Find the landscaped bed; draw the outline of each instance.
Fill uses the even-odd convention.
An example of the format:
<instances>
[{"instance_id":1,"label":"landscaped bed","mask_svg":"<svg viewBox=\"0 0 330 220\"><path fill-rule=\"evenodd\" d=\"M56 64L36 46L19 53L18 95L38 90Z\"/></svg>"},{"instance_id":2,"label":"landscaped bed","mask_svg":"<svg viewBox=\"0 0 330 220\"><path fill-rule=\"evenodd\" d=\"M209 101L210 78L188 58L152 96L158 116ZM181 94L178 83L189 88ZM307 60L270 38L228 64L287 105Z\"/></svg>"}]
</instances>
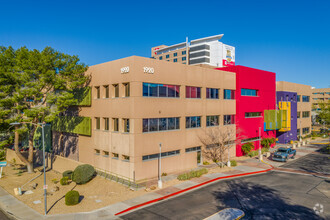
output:
<instances>
[{"instance_id":1,"label":"landscaped bed","mask_svg":"<svg viewBox=\"0 0 330 220\"><path fill-rule=\"evenodd\" d=\"M115 203L131 199L142 195L152 190L157 190L156 183L148 186L147 190L142 190L134 191L123 185L103 178L99 176L95 176L92 180L82 185L78 185L74 182L71 182L67 185L61 185L60 182L63 174L51 170L45 173L47 178L46 183L48 187L47 192L47 206L48 214L61 214L92 211ZM36 172L31 174L27 173L23 166L19 165L10 166L4 167L3 171L4 175L0 180L0 186L12 195L40 213L40 214L44 214L44 206L43 173L35 169ZM73 189L78 192L80 196L79 203L76 205L67 206L65 203L65 194ZM228 171L232 169L228 167L221 168L218 166L215 166L208 168L207 173L214 173ZM163 187L164 188L183 182L175 178L171 179L171 180L164 182ZM22 195L15 195L14 189L19 187L22 187ZM29 182L31 179L35 179L33 181Z\"/></svg>"},{"instance_id":2,"label":"landscaped bed","mask_svg":"<svg viewBox=\"0 0 330 220\"><path fill-rule=\"evenodd\" d=\"M61 214L79 212L86 212L101 208L121 201L127 200L146 193L144 190L134 191L120 184L105 179L101 177L97 176L89 182L83 185L76 185L73 181L68 185L61 185L59 181L62 177L62 174L51 171L46 172L47 179L48 191L47 200L48 214ZM14 195L14 188L20 187L31 179L39 175L39 171L32 174L20 171L19 166L5 167L3 171L5 175L0 180L0 186L8 192L41 214L44 214L43 178L43 174L33 181L22 188L22 192L30 190L34 193L30 194ZM70 206L65 205L65 201L64 197L66 193L72 189L78 191L81 197L78 205ZM55 192L50 192L55 186L59 186L59 190ZM34 183L38 183L36 189L31 188ZM56 179L59 182L55 184L51 181ZM40 203L34 204L35 201L40 201Z\"/></svg>"}]
</instances>

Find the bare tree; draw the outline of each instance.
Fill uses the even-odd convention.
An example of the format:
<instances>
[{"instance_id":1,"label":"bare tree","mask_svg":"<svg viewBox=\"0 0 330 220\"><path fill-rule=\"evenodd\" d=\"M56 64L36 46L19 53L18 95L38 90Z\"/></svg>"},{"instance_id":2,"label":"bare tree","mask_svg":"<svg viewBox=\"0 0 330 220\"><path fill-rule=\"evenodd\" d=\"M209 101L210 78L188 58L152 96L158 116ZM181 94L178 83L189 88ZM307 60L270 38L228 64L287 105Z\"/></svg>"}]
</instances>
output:
<instances>
[{"instance_id":1,"label":"bare tree","mask_svg":"<svg viewBox=\"0 0 330 220\"><path fill-rule=\"evenodd\" d=\"M240 143L241 137L241 131L238 129L236 129L236 125L227 125L224 126L207 127L202 134L198 137L203 146L202 151L205 158L214 162L219 166L222 167L226 164L226 154L228 157L228 162L230 158L230 149Z\"/></svg>"}]
</instances>

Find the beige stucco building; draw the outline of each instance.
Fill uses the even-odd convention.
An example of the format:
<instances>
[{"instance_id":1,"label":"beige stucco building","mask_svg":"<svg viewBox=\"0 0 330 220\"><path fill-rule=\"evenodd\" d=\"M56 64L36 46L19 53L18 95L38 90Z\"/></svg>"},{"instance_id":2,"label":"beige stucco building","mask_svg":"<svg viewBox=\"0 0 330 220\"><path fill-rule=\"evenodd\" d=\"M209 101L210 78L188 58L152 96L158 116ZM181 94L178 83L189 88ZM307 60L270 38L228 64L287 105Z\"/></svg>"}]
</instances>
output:
<instances>
[{"instance_id":1,"label":"beige stucco building","mask_svg":"<svg viewBox=\"0 0 330 220\"><path fill-rule=\"evenodd\" d=\"M300 84L282 81L278 81L277 83L276 81L276 92L281 91L292 92L297 93L297 135L299 136L303 136L309 134L311 131L311 116L312 104L311 100L312 94L312 90L311 86L307 85Z\"/></svg>"},{"instance_id":2,"label":"beige stucco building","mask_svg":"<svg viewBox=\"0 0 330 220\"><path fill-rule=\"evenodd\" d=\"M317 110L319 108L318 103L323 102L328 102L329 99L330 101L330 88L313 88L312 91L312 99L313 109Z\"/></svg>"},{"instance_id":3,"label":"beige stucco building","mask_svg":"<svg viewBox=\"0 0 330 220\"><path fill-rule=\"evenodd\" d=\"M236 105L235 100L223 100L224 89L235 90L236 82L235 73L196 66L192 66L175 63L165 62L154 59L133 56L126 58L92 66L88 70L87 74L91 74L92 102L91 106L82 108L79 115L92 118L92 136L79 136L79 161L91 164L97 168L135 180L157 177L158 173L158 154L161 146L162 156L161 173L169 173L187 170L195 167L203 161L199 136L206 129L213 125L224 125L224 116L236 115ZM231 155L235 156L235 147L233 147ZM211 93L218 98L212 98Z\"/></svg>"}]
</instances>

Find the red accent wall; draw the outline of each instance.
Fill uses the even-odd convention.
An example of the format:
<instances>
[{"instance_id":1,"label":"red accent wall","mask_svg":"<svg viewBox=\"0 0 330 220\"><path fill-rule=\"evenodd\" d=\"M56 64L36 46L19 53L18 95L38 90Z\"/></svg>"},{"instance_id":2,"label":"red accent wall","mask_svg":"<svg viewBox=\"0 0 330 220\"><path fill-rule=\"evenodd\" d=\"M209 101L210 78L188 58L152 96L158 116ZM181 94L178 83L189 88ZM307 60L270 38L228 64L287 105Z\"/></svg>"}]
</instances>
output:
<instances>
[{"instance_id":1,"label":"red accent wall","mask_svg":"<svg viewBox=\"0 0 330 220\"><path fill-rule=\"evenodd\" d=\"M261 137L275 137L275 131L270 131L264 132L264 126L263 122L264 110L275 109L276 105L276 74L272 72L256 69L237 65L239 66L232 66L228 67L218 68L217 69L236 73L236 119L237 129L241 130L241 135L243 139L250 138L259 137L259 127L261 127ZM254 97L250 96L241 96L241 88L246 89L254 89L258 90L258 96ZM261 112L262 117L254 118L245 118L245 112ZM243 152L241 149L241 145L236 145L236 156L242 156ZM254 141L256 151L259 146L259 141Z\"/></svg>"}]
</instances>

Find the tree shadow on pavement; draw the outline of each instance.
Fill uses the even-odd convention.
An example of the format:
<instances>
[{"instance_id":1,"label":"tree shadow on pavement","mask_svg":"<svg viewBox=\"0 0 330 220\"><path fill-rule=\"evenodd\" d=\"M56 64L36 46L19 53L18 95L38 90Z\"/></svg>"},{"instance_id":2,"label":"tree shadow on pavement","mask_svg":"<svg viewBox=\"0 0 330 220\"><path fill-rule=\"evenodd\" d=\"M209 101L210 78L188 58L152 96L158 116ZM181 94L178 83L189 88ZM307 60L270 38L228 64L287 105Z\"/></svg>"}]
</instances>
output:
<instances>
[{"instance_id":1,"label":"tree shadow on pavement","mask_svg":"<svg viewBox=\"0 0 330 220\"><path fill-rule=\"evenodd\" d=\"M300 205L288 204L289 198L287 198L278 191L261 185L235 180L227 183L229 190L218 190L213 193L215 197L219 204L218 209L221 210L228 207L242 209L245 213L245 217L242 219L263 219L261 220L270 219L310 219L308 220L317 219L322 219L322 217L315 214L314 210Z\"/></svg>"},{"instance_id":2,"label":"tree shadow on pavement","mask_svg":"<svg viewBox=\"0 0 330 220\"><path fill-rule=\"evenodd\" d=\"M328 155L320 154L309 154L305 156L300 158L295 161L291 162L292 163L282 165L281 167L286 168L297 169L313 173L330 174L330 160Z\"/></svg>"}]
</instances>

